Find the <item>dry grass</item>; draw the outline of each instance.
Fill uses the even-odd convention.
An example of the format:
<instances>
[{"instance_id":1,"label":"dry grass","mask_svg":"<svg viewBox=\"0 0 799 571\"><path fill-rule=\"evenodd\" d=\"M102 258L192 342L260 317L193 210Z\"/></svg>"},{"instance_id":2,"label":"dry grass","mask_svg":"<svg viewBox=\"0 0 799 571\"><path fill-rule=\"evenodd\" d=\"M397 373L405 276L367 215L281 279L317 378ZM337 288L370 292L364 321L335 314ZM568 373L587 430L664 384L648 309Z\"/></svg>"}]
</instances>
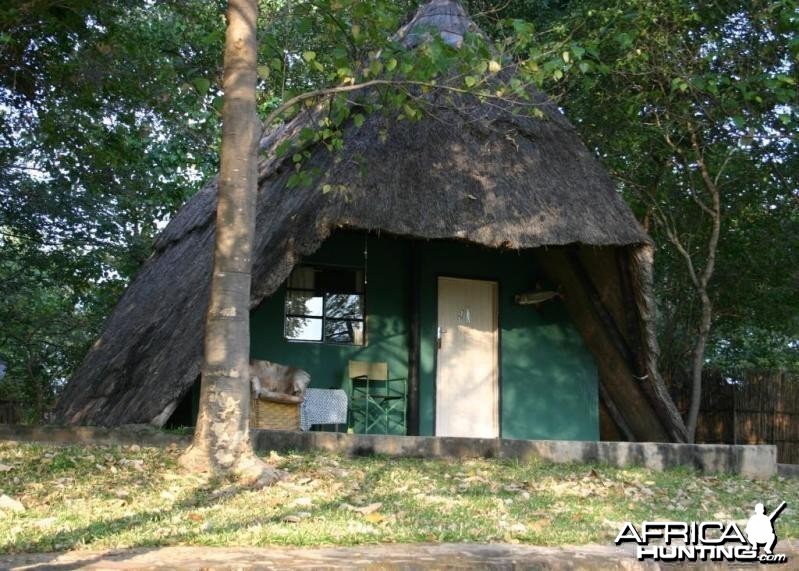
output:
<instances>
[{"instance_id":1,"label":"dry grass","mask_svg":"<svg viewBox=\"0 0 799 571\"><path fill-rule=\"evenodd\" d=\"M622 521L706 519L746 520L755 502L762 501L769 507L785 499L789 507L776 522L779 537L799 537L799 486L796 481L776 478L764 483L733 477L705 477L683 470L658 473L640 469L621 470L604 466L530 464L495 460L448 461L377 458L351 459L312 453L272 456L272 460L290 473L289 480L264 490L242 489L229 482L215 482L179 471L176 462L179 450L130 447L58 447L42 445L0 443L0 492L22 502L25 512L4 512L0 518L0 552L41 551L163 545L265 546L270 545L346 545L364 543L441 541L520 542L544 545L606 543L616 536Z\"/></svg>"}]
</instances>

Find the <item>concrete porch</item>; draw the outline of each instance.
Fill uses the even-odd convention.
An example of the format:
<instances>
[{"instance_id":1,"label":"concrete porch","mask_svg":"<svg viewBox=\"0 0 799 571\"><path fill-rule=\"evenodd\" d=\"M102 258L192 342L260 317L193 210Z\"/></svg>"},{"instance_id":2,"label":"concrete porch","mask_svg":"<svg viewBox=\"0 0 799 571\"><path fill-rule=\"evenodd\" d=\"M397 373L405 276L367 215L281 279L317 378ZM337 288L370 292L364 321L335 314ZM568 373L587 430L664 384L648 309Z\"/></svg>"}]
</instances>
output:
<instances>
[{"instance_id":1,"label":"concrete porch","mask_svg":"<svg viewBox=\"0 0 799 571\"><path fill-rule=\"evenodd\" d=\"M317 450L351 456L382 455L400 457L435 458L510 458L524 461L537 460L558 463L583 462L597 462L619 467L640 466L659 471L680 466L693 468L702 473L731 473L754 479L767 479L777 474L776 447L772 445L736 445L615 442L599 441L531 440L348 434L331 432L302 432L267 430L253 430L251 434L253 445L260 453L274 450L279 452Z\"/></svg>"},{"instance_id":2,"label":"concrete porch","mask_svg":"<svg viewBox=\"0 0 799 571\"><path fill-rule=\"evenodd\" d=\"M328 432L307 432L252 430L251 437L254 448L260 453L315 450L345 455L360 456L376 454L399 457L436 458L513 458L523 461L538 460L557 463L582 462L598 462L617 467L641 466L656 470L663 470L680 466L693 468L702 473L731 473L754 479L767 479L777 475L776 445L673 444L594 441L486 439L409 436L365 435ZM163 432L149 425L129 425L118 427L0 425L0 440L21 441L34 441L69 444L166 446L170 445L187 446L192 436ZM779 465L781 476L796 477L795 466Z\"/></svg>"}]
</instances>

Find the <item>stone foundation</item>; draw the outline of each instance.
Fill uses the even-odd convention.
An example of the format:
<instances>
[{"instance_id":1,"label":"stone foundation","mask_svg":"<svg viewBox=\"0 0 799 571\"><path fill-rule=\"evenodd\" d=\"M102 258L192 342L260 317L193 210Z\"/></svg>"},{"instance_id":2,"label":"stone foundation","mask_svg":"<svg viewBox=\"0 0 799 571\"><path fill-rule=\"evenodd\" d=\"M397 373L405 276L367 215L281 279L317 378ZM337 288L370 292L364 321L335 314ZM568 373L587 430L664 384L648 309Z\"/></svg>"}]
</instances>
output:
<instances>
[{"instance_id":1,"label":"stone foundation","mask_svg":"<svg viewBox=\"0 0 799 571\"><path fill-rule=\"evenodd\" d=\"M582 462L598 462L617 467L640 466L660 471L679 466L694 468L702 473L732 473L755 479L767 479L777 474L776 447L772 445L724 445L610 442L544 441L497 439L363 435L323 432L256 431L252 433L253 445L258 451L320 450L354 456L379 454L391 456L429 458L513 458L523 460L540 460L557 463Z\"/></svg>"},{"instance_id":2,"label":"stone foundation","mask_svg":"<svg viewBox=\"0 0 799 571\"><path fill-rule=\"evenodd\" d=\"M731 473L754 479L767 479L777 474L776 447L772 445L735 445L562 441L365 435L325 432L299 432L268 430L253 430L251 434L253 446L257 451L319 450L352 456L382 455L404 457L433 458L512 458L524 461L539 460L557 463L596 462L618 467L640 466L660 471L680 466L693 468L702 473ZM146 425L137 425L112 428L9 425L0 425L0 440L36 441L69 444L137 444L145 446L188 445L191 440L190 436L167 433ZM799 475L798 469L782 467L782 475Z\"/></svg>"}]
</instances>

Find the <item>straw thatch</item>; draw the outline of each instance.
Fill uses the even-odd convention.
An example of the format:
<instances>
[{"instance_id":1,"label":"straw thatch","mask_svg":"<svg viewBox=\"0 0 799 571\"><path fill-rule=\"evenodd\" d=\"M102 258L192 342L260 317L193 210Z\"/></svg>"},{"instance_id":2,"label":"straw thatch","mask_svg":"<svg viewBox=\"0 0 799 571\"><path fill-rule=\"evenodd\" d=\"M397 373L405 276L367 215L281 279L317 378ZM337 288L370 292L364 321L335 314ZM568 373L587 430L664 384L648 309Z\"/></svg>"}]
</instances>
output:
<instances>
[{"instance_id":1,"label":"straw thatch","mask_svg":"<svg viewBox=\"0 0 799 571\"><path fill-rule=\"evenodd\" d=\"M379 114L369 115L361 127L345 126L345 150L333 154L320 145L312 147L304 168L321 173L309 187L289 188L287 181L293 170L291 154L277 159L275 149L314 121L317 111L307 111L264 138L260 163L251 307L276 290L303 256L314 252L335 228L345 227L427 239L457 239L494 248L514 249L565 246L600 251L622 249L629 266L622 270L635 283L638 297L632 302L632 321L640 322L641 335L629 344L637 362L623 370L617 367L604 371L601 361L619 358L595 353L605 385L618 397L609 407L622 410L615 416L618 423L639 428L629 430L628 438L679 441L684 429L674 406L662 390L652 362L656 354L649 319L647 280L649 260L639 264L640 252L650 247L650 241L604 171L557 108L538 93L532 94L545 114L544 120L521 116L506 105L487 104L437 91L426 97L430 116L417 123ZM162 425L200 374L204 314L208 296L213 246L216 183L214 179L180 210L157 240L152 253L108 319L103 332L61 397L56 413L60 422L108 425L145 422ZM457 36L473 26L456 0L435 0L422 8L414 21L424 20L424 34L433 26ZM401 33L413 45L421 34L412 22ZM599 323L595 314L587 317L576 314L574 318ZM631 403L625 393L639 396Z\"/></svg>"},{"instance_id":2,"label":"straw thatch","mask_svg":"<svg viewBox=\"0 0 799 571\"><path fill-rule=\"evenodd\" d=\"M420 8L416 15L404 26L397 32L397 38L405 48L411 49L429 40L435 34L452 47L460 47L467 33L481 33L459 1L440 0L430 2Z\"/></svg>"}]
</instances>

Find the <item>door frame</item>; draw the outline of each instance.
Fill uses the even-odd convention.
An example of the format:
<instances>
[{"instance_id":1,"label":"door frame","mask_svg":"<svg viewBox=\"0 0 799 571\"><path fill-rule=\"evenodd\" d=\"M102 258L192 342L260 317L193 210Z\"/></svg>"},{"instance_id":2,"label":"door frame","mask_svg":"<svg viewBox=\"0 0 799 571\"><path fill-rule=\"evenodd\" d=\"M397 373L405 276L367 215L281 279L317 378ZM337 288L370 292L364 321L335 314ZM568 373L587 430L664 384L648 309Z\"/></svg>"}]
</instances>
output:
<instances>
[{"instance_id":1,"label":"door frame","mask_svg":"<svg viewBox=\"0 0 799 571\"><path fill-rule=\"evenodd\" d=\"M496 405L497 417L497 437L502 439L503 397L502 368L503 353L502 348L502 312L501 303L503 290L502 281L493 275L453 272L435 273L433 287L434 303L433 316L434 314L432 339L433 345L433 388L432 392L433 400L433 435L437 437L438 409L438 367L439 363L436 330L438 326L439 292L439 278L449 278L480 281L487 281L496 283L497 301L496 313L497 317L497 355L496 388L497 401Z\"/></svg>"}]
</instances>

